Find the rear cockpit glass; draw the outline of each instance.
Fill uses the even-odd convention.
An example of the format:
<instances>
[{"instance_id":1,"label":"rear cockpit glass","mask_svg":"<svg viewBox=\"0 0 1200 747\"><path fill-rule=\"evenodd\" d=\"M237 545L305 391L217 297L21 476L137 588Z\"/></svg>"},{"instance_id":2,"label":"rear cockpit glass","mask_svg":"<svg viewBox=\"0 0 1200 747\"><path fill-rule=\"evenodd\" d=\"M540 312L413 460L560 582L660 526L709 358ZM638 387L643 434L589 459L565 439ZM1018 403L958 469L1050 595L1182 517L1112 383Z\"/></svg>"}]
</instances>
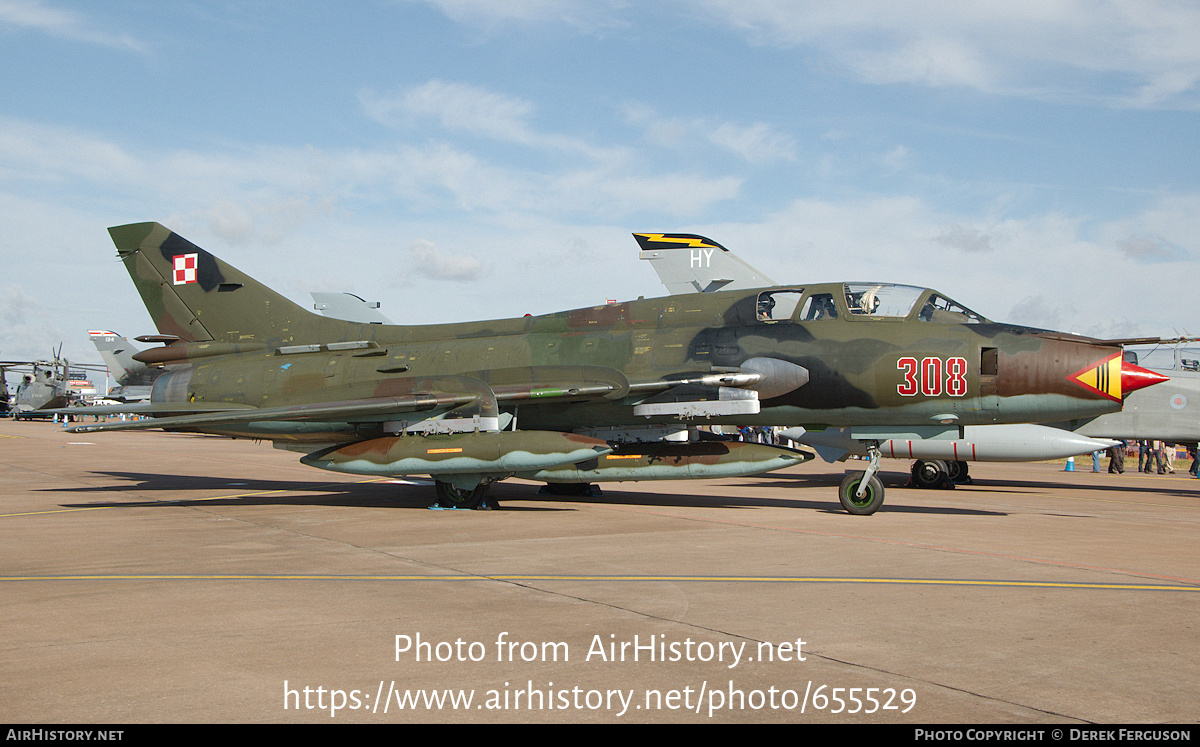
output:
<instances>
[{"instance_id":1,"label":"rear cockpit glass","mask_svg":"<svg viewBox=\"0 0 1200 747\"><path fill-rule=\"evenodd\" d=\"M799 317L800 321L813 321L827 319L836 319L838 315L833 294L825 293L811 295L805 302Z\"/></svg>"},{"instance_id":2,"label":"rear cockpit glass","mask_svg":"<svg viewBox=\"0 0 1200 747\"><path fill-rule=\"evenodd\" d=\"M803 294L803 289L783 289L777 290L765 291L759 294L756 307L756 317L759 322L777 322L791 319Z\"/></svg>"}]
</instances>

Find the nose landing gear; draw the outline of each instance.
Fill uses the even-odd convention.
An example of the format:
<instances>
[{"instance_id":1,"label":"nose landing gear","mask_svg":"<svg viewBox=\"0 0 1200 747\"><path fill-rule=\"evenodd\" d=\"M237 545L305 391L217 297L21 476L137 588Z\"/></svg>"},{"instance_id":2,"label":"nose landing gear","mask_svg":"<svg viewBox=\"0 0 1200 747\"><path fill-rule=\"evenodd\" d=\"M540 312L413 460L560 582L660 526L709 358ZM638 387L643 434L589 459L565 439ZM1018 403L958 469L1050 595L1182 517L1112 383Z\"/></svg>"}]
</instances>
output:
<instances>
[{"instance_id":1,"label":"nose landing gear","mask_svg":"<svg viewBox=\"0 0 1200 747\"><path fill-rule=\"evenodd\" d=\"M867 469L863 472L854 472L847 474L839 488L839 499L844 509L849 513L856 515L870 515L876 512L883 503L885 489L877 476L881 455L878 441L873 441L868 448L869 462Z\"/></svg>"}]
</instances>

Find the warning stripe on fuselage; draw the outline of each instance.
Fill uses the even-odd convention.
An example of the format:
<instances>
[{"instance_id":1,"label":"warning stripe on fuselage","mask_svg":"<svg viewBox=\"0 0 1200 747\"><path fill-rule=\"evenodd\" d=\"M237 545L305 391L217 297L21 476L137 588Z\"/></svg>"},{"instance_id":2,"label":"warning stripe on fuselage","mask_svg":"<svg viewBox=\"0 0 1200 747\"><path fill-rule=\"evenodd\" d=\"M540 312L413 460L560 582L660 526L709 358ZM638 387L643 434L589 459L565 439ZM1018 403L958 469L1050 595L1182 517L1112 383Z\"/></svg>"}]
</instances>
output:
<instances>
[{"instance_id":1,"label":"warning stripe on fuselage","mask_svg":"<svg viewBox=\"0 0 1200 747\"><path fill-rule=\"evenodd\" d=\"M913 450L913 441L909 440L898 441L890 439L881 445L881 451L894 458L901 458L916 459ZM949 442L952 449L952 456L954 461L978 461L976 445L973 441L954 440ZM959 443L964 444L964 448L969 448L969 456L959 452Z\"/></svg>"}]
</instances>

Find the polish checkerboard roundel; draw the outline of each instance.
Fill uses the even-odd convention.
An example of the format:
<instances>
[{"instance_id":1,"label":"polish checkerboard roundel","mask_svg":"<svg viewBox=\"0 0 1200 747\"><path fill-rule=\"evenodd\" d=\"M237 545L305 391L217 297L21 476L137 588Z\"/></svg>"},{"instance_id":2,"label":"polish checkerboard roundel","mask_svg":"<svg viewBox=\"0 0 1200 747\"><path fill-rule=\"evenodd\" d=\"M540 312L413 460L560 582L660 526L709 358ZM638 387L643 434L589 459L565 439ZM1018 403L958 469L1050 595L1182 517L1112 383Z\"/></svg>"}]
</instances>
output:
<instances>
[{"instance_id":1,"label":"polish checkerboard roundel","mask_svg":"<svg viewBox=\"0 0 1200 747\"><path fill-rule=\"evenodd\" d=\"M198 253L188 253L190 254L177 255L173 256L173 285L179 285L197 282L197 275Z\"/></svg>"}]
</instances>

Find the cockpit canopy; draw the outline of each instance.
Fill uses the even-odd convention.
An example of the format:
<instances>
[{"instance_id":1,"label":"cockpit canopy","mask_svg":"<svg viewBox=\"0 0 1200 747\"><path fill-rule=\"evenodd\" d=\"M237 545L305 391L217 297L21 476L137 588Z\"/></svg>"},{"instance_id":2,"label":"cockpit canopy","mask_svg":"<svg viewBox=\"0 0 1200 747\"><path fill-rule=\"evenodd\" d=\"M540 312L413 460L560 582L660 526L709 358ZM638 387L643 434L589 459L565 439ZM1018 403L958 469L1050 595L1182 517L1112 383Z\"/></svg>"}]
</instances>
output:
<instances>
[{"instance_id":1,"label":"cockpit canopy","mask_svg":"<svg viewBox=\"0 0 1200 747\"><path fill-rule=\"evenodd\" d=\"M913 317L920 321L956 324L972 324L989 323L985 317L933 290L911 286L886 283L850 282L841 284L825 284L803 288L774 288L760 292L757 302L757 318L763 322L777 322L787 320L805 322L840 318L903 319Z\"/></svg>"}]
</instances>

